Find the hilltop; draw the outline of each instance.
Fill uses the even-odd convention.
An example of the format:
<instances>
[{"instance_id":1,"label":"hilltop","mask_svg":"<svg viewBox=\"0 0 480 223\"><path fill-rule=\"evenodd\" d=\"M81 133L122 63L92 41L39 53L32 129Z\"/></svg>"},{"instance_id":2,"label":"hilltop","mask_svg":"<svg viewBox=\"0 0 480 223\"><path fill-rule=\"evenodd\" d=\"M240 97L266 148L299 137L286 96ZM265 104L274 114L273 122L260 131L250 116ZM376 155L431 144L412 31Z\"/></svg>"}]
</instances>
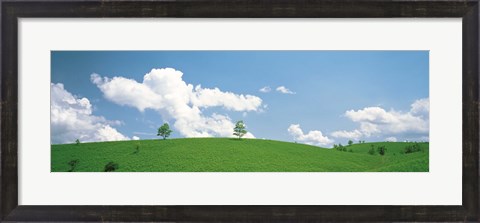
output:
<instances>
[{"instance_id":1,"label":"hilltop","mask_svg":"<svg viewBox=\"0 0 480 223\"><path fill-rule=\"evenodd\" d=\"M123 141L52 145L51 152L51 172L65 172L71 170L78 172L103 172L107 163L111 162L117 165L115 171L122 172L377 172L381 171L392 172L429 172L429 154L428 143L418 143L423 151L405 154L401 153L405 147L414 143L392 142L383 142L354 144L346 147L348 151L341 151L302 144L270 140L254 139L214 138L183 138L179 139ZM368 152L372 145L375 147L384 145L388 150L384 156L377 154L371 156Z\"/></svg>"}]
</instances>

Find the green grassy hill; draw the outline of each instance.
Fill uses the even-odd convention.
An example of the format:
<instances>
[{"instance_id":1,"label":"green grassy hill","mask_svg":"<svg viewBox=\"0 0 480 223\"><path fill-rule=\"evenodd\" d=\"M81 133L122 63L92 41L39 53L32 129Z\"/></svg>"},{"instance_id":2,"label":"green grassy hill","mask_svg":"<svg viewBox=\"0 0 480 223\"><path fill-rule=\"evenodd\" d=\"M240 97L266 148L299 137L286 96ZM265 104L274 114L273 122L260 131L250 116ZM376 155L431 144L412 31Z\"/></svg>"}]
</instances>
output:
<instances>
[{"instance_id":1,"label":"green grassy hill","mask_svg":"<svg viewBox=\"0 0 480 223\"><path fill-rule=\"evenodd\" d=\"M116 171L123 172L376 172L380 171L395 172L429 172L429 156L428 143L420 143L422 151L408 154L402 154L404 147L410 143L388 142L354 144L346 148L352 152L339 151L301 144L269 140L253 139L211 138L185 138L181 139L125 141L72 144L52 145L51 153L51 172L65 172L71 169L69 163L73 160L78 160L73 172L103 172L106 164L112 162L118 164ZM383 156L377 154L371 156L368 152L372 144L376 146L383 145L387 147L387 153Z\"/></svg>"}]
</instances>

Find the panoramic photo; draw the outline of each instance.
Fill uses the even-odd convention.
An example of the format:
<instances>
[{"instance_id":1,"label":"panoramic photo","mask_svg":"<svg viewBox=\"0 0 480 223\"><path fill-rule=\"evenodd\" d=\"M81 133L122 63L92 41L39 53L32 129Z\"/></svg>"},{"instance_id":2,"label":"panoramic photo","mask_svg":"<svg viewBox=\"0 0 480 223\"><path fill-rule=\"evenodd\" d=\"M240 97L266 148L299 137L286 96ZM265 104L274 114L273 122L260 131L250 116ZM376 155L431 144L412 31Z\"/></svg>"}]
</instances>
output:
<instances>
[{"instance_id":1,"label":"panoramic photo","mask_svg":"<svg viewBox=\"0 0 480 223\"><path fill-rule=\"evenodd\" d=\"M429 51L249 51L51 51L51 172L429 172Z\"/></svg>"}]
</instances>

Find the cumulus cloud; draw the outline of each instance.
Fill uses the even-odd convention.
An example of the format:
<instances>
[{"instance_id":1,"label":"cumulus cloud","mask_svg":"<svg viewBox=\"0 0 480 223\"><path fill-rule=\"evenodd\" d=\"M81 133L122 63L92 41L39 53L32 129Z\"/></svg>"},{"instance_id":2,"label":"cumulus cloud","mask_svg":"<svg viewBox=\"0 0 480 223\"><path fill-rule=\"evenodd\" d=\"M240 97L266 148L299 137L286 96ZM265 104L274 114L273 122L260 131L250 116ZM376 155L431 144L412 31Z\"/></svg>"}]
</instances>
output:
<instances>
[{"instance_id":1,"label":"cumulus cloud","mask_svg":"<svg viewBox=\"0 0 480 223\"><path fill-rule=\"evenodd\" d=\"M311 145L324 146L333 143L333 140L329 139L328 137L323 135L321 131L316 130L310 131L306 134L305 135L299 124L291 124L288 129L289 134L294 137L294 140L303 143Z\"/></svg>"},{"instance_id":2,"label":"cumulus cloud","mask_svg":"<svg viewBox=\"0 0 480 223\"><path fill-rule=\"evenodd\" d=\"M229 92L222 92L217 88L211 89L207 88L203 88L199 85L197 85L194 90L190 98L191 103L195 106L200 108L205 107L215 107L220 106L226 109L236 111L258 111L262 101L259 97L254 96L250 95L236 94Z\"/></svg>"},{"instance_id":3,"label":"cumulus cloud","mask_svg":"<svg viewBox=\"0 0 480 223\"><path fill-rule=\"evenodd\" d=\"M397 138L395 137L387 137L385 140L385 141L390 142L397 142Z\"/></svg>"},{"instance_id":4,"label":"cumulus cloud","mask_svg":"<svg viewBox=\"0 0 480 223\"><path fill-rule=\"evenodd\" d=\"M263 93L267 93L271 91L271 88L268 86L266 86L260 89L258 90Z\"/></svg>"},{"instance_id":5,"label":"cumulus cloud","mask_svg":"<svg viewBox=\"0 0 480 223\"><path fill-rule=\"evenodd\" d=\"M141 139L137 136L133 136L132 139L133 140L139 140Z\"/></svg>"},{"instance_id":6,"label":"cumulus cloud","mask_svg":"<svg viewBox=\"0 0 480 223\"><path fill-rule=\"evenodd\" d=\"M81 142L104 141L129 140L129 138L120 133L110 125L118 125L123 122L117 121L110 121L101 116L96 116L92 114L92 106L90 102L87 98L79 98L73 95L65 89L63 83L51 84L51 144L68 143L72 143L78 138Z\"/></svg>"},{"instance_id":7,"label":"cumulus cloud","mask_svg":"<svg viewBox=\"0 0 480 223\"><path fill-rule=\"evenodd\" d=\"M363 135L359 130L347 131L343 130L341 131L336 131L331 134L333 137L340 138L346 138L356 140L360 139Z\"/></svg>"},{"instance_id":8,"label":"cumulus cloud","mask_svg":"<svg viewBox=\"0 0 480 223\"><path fill-rule=\"evenodd\" d=\"M411 113L415 114L428 115L430 106L429 99L427 98L423 98L425 99L420 99L415 101L411 106Z\"/></svg>"},{"instance_id":9,"label":"cumulus cloud","mask_svg":"<svg viewBox=\"0 0 480 223\"><path fill-rule=\"evenodd\" d=\"M201 108L216 107L220 107L228 110L240 112L256 111L258 112L262 111L262 100L258 97L252 95L234 94L236 93L222 91L217 88L202 88L200 85L194 86L185 82L182 77L183 73L172 68L164 68L162 69L153 69L143 77L143 82L140 83L132 79L121 77L115 77L111 78L103 77L95 73L91 75L91 80L102 92L105 98L117 104L136 108L140 111L147 109L151 109L157 111L165 119L173 119L175 128L184 136L189 137L209 137L214 136L231 137L233 133L234 124L228 116L215 113L209 116L203 114ZM251 133L245 137L255 137Z\"/></svg>"},{"instance_id":10,"label":"cumulus cloud","mask_svg":"<svg viewBox=\"0 0 480 223\"><path fill-rule=\"evenodd\" d=\"M280 86L276 88L276 92L277 91L284 94L295 94L295 92L293 92L289 89L284 86Z\"/></svg>"},{"instance_id":11,"label":"cumulus cloud","mask_svg":"<svg viewBox=\"0 0 480 223\"><path fill-rule=\"evenodd\" d=\"M362 132L369 133L376 133L380 128L382 132L397 133L405 132L409 131L421 133L427 133L429 128L428 121L419 116L415 116L415 115L409 112L405 113L399 112L393 110L388 112L381 108L377 107L369 107L357 111L351 110L346 112L345 115L353 121L364 125L365 126L371 126Z\"/></svg>"},{"instance_id":12,"label":"cumulus cloud","mask_svg":"<svg viewBox=\"0 0 480 223\"><path fill-rule=\"evenodd\" d=\"M429 101L428 97L423 99L420 99L411 104L411 108L408 112L404 112L392 110L388 111L380 107L367 107L363 109L346 111L345 116L354 122L359 123L360 127L357 129L350 131L340 130L342 131L336 131L331 134L333 137L342 138L360 139L362 137L369 137L373 135L398 134L419 135L422 137L428 136L429 130Z\"/></svg>"}]
</instances>

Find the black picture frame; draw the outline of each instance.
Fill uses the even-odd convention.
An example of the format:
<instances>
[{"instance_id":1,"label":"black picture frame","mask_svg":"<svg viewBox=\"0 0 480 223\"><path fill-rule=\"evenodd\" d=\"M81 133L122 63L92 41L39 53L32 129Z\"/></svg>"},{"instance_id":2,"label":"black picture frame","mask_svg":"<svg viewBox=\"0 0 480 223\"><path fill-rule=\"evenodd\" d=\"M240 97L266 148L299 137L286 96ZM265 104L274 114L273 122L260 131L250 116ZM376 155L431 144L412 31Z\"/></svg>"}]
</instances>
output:
<instances>
[{"instance_id":1,"label":"black picture frame","mask_svg":"<svg viewBox=\"0 0 480 223\"><path fill-rule=\"evenodd\" d=\"M350 0L325 1L319 0L281 0L261 1L243 0L221 1L215 0L193 1L68 1L45 0L41 1L1 1L1 123L1 150L0 221L133 221L137 222L156 221L231 221L239 222L268 221L276 222L283 221L368 222L389 221L432 221L439 222L446 221L479 222L479 113L479 2L475 0L448 0L444 1L426 0L422 1L404 0L383 1L375 0L358 1ZM457 17L462 18L463 51L462 92L463 108L462 121L463 157L462 182L463 204L459 206L337 206L330 205L316 206L22 206L18 206L18 128L17 124L18 116L18 29L17 18L38 18L51 17L57 18L70 17L183 17L198 18L354 18Z\"/></svg>"}]
</instances>

